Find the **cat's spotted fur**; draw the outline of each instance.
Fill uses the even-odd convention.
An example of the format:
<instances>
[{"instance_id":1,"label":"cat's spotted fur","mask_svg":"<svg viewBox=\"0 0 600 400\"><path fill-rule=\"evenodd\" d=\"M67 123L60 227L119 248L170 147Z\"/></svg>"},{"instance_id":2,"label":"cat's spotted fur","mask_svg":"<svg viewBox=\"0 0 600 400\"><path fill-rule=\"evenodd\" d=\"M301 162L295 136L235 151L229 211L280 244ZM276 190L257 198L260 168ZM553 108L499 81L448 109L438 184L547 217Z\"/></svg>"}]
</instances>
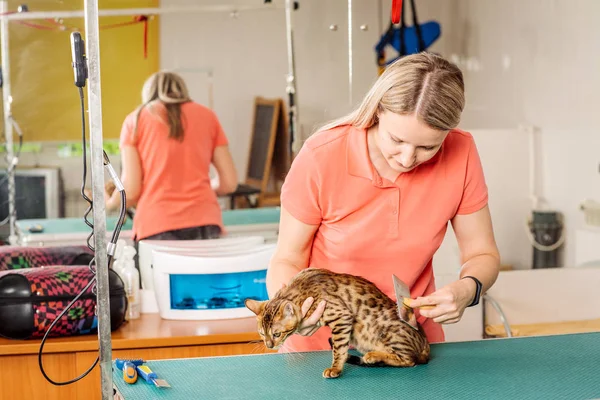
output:
<instances>
[{"instance_id":1,"label":"cat's spotted fur","mask_svg":"<svg viewBox=\"0 0 600 400\"><path fill-rule=\"evenodd\" d=\"M333 356L333 364L322 373L325 378L335 378L340 375L348 358L349 346L353 346L363 354L361 364L373 365L378 364L399 367L409 367L429 362L430 346L421 327L417 330L400 319L396 303L382 292L371 282L363 278L347 274L338 274L324 269L310 268L303 271L293 278L289 285L281 289L272 299L262 302L246 299L246 306L257 315L258 331L267 347L278 349L289 336L295 333L302 316L301 307L306 298L311 297L315 300L307 315L313 312L321 300L325 300L327 304L320 323L330 327L332 332L331 341Z\"/></svg>"}]
</instances>

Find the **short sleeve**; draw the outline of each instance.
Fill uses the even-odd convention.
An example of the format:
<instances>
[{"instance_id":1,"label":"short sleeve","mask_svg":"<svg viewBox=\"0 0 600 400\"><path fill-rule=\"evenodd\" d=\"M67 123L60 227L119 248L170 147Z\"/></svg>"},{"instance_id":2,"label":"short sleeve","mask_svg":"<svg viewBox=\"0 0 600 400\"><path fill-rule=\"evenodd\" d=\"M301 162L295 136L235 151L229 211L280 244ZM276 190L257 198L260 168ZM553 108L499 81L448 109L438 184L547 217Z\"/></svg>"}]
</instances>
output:
<instances>
[{"instance_id":1,"label":"short sleeve","mask_svg":"<svg viewBox=\"0 0 600 400\"><path fill-rule=\"evenodd\" d=\"M134 131L135 125L135 120L136 114L131 114L127 116L122 125L120 136L120 147L129 146L136 146Z\"/></svg>"},{"instance_id":2,"label":"short sleeve","mask_svg":"<svg viewBox=\"0 0 600 400\"><path fill-rule=\"evenodd\" d=\"M229 144L228 139L217 116L213 112L214 128L214 138L215 148L220 146L224 146Z\"/></svg>"},{"instance_id":3,"label":"short sleeve","mask_svg":"<svg viewBox=\"0 0 600 400\"><path fill-rule=\"evenodd\" d=\"M281 189L281 204L293 217L306 224L313 225L321 224L322 214L319 202L321 183L318 166L313 151L305 145L301 149L296 157L293 161Z\"/></svg>"},{"instance_id":4,"label":"short sleeve","mask_svg":"<svg viewBox=\"0 0 600 400\"><path fill-rule=\"evenodd\" d=\"M473 138L470 138L469 150L467 156L466 171L462 198L456 214L469 214L477 211L484 207L488 201L488 189L485 180L484 173L480 158Z\"/></svg>"}]
</instances>

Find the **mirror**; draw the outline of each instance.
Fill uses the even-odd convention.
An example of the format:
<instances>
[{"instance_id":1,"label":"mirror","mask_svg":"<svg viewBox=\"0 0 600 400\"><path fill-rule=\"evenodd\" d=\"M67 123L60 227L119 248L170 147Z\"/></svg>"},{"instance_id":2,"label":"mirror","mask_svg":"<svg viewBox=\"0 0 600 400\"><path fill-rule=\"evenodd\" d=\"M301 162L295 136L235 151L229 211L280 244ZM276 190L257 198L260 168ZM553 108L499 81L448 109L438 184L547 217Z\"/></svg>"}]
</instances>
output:
<instances>
[{"instance_id":1,"label":"mirror","mask_svg":"<svg viewBox=\"0 0 600 400\"><path fill-rule=\"evenodd\" d=\"M459 127L473 135L483 164L490 195L490 207L505 276L485 307L488 316L497 314L494 299L506 310L512 295L544 287L553 288L563 297L579 288L555 286L553 282L597 282L596 267L600 264L599 239L598 137L593 119L598 98L595 80L597 44L592 16L600 10L592 3L572 8L566 18L555 8L541 8L530 2L508 10L503 2L484 2L419 0L419 22L428 28L429 50L445 56L463 69L468 101ZM292 139L295 153L318 125L347 113L359 103L378 76L375 50L388 30L390 1L353 0L349 25L347 0L303 1L293 13L294 27L293 46L298 124L293 138L290 132L288 86L289 63L284 1L213 1L101 0L101 61L104 146L116 171L120 171L119 137L124 118L140 104L142 84L151 73L168 69L183 76L193 100L215 111L227 136L240 183L245 185L252 151L258 97L279 104L281 120L274 132L284 132L283 146L272 148L277 157ZM73 220L80 224L87 206L80 193L82 175L80 99L73 80L69 34L75 27L83 31L83 18L69 16L52 18L14 19L8 22L8 65L2 65L4 89L11 88L14 141L18 145L18 129L24 141L19 154L16 195L19 219ZM438 286L456 279L461 264L451 226L434 260ZM480 307L468 311L459 325L447 327L448 337L462 340L486 335ZM74 13L81 10L81 3L36 0L27 3L28 12ZM253 192L249 201L220 197L221 209L252 206ZM599 320L600 301L596 298L586 314L571 317L573 320ZM534 318L535 306L527 317L519 314L514 319L520 323L553 323ZM2 219L8 215L6 182L0 188ZM138 13L134 10L160 7L171 10L160 14ZM519 286L515 270L533 274L522 279L532 286ZM495 333L502 322L498 315L489 319ZM386 48L385 58L394 59L393 41ZM571 28L558 31L555 24L564 19ZM285 177L286 167L273 168L278 179ZM109 10L132 10L128 14L109 16ZM8 1L8 10L16 11L21 3ZM1 230L3 239L8 239L7 223Z\"/></svg>"}]
</instances>

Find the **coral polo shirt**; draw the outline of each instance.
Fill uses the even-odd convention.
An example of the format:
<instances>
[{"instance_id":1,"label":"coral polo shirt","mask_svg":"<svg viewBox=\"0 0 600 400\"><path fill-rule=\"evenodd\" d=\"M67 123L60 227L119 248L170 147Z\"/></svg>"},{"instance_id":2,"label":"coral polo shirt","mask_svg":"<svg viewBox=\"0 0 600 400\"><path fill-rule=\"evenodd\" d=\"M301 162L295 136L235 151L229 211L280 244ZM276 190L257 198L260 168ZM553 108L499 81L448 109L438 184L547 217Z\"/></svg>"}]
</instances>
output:
<instances>
[{"instance_id":1,"label":"coral polo shirt","mask_svg":"<svg viewBox=\"0 0 600 400\"><path fill-rule=\"evenodd\" d=\"M137 132L134 132L137 112L133 111L126 118L123 124L120 139L120 147L131 146L136 148L140 159L142 174L142 186L133 223L133 232L137 241L152 235L172 230L209 225L216 225L224 229L221 210L215 191L211 188L209 170L216 147L228 145L228 140L215 113L203 105L192 102L181 104L181 116L184 128L183 140L179 141L169 138L169 127L166 123L166 108L160 103L154 104L152 110L147 106L140 114Z\"/></svg>"},{"instance_id":2,"label":"coral polo shirt","mask_svg":"<svg viewBox=\"0 0 600 400\"><path fill-rule=\"evenodd\" d=\"M388 296L395 300L392 277L393 273L408 284L413 298L430 294L436 290L431 259L443 241L449 221L457 214L468 214L479 210L487 204L488 194L481 163L473 138L469 133L459 130L451 130L439 151L432 159L409 172L401 173L394 183L378 175L369 158L366 131L348 125L313 134L305 143L293 162L282 189L281 198L282 206L295 218L307 224L320 225L315 234L309 261L309 267L325 268L337 272L358 275L372 281ZM331 330L325 326L310 337L292 335L280 351L306 351L330 349L327 339ZM445 341L441 325L423 317L418 317L431 343Z\"/></svg>"}]
</instances>

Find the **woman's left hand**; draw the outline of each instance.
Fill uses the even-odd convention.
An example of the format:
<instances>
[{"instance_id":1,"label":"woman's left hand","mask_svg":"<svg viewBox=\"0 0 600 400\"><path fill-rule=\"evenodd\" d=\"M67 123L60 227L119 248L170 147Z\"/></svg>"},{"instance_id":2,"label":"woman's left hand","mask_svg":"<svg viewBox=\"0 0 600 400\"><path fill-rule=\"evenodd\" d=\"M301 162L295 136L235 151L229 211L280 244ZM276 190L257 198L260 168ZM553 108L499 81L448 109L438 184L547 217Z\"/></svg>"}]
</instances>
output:
<instances>
[{"instance_id":1,"label":"woman's left hand","mask_svg":"<svg viewBox=\"0 0 600 400\"><path fill-rule=\"evenodd\" d=\"M451 283L441 288L428 296L419 297L410 301L411 308L419 308L423 306L434 306L433 308L427 309L419 309L419 313L423 316L432 320L437 323L450 324L458 322L461 318L465 309L472 301L476 293L476 286L472 279L462 279Z\"/></svg>"},{"instance_id":2,"label":"woman's left hand","mask_svg":"<svg viewBox=\"0 0 600 400\"><path fill-rule=\"evenodd\" d=\"M112 185L112 187L107 185L104 189L104 193L105 207L106 211L113 211L114 207L111 206L111 204L110 200L114 191L114 185ZM84 191L85 195L92 200L93 194L91 190L86 188Z\"/></svg>"}]
</instances>

